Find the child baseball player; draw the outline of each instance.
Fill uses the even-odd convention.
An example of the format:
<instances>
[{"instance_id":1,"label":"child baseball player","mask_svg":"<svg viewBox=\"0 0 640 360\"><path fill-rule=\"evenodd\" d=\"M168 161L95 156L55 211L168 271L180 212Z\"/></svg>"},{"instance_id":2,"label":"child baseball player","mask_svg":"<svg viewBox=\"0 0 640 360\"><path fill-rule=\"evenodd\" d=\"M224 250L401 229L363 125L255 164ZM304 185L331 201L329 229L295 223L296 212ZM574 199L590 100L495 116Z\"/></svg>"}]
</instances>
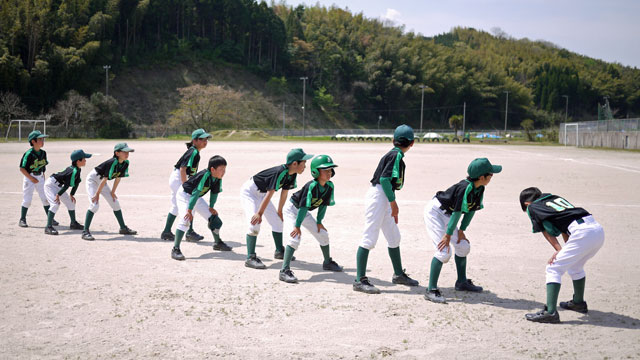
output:
<instances>
[{"instance_id":1,"label":"child baseball player","mask_svg":"<svg viewBox=\"0 0 640 360\"><path fill-rule=\"evenodd\" d=\"M19 222L19 227L28 227L26 220L27 211L31 204L34 189L36 190L44 206L45 214L48 215L49 205L44 190L46 165L48 164L46 152L43 149L45 138L49 136L43 134L37 130L33 130L28 137L31 148L26 151L23 155L20 162L20 171L23 175L23 199L21 209L21 216ZM52 224L57 226L57 223Z\"/></svg>"},{"instance_id":2,"label":"child baseball player","mask_svg":"<svg viewBox=\"0 0 640 360\"><path fill-rule=\"evenodd\" d=\"M222 179L226 171L227 162L223 157L216 155L209 159L208 165L207 169L201 171L190 178L181 186L177 196L177 202L180 220L176 230L174 245L171 254L172 259L179 260L186 260L180 249L180 244L182 239L190 225L193 219L193 209L207 221L209 228L212 232L215 242L212 249L219 251L229 251L232 249L220 239L219 233L222 223L217 211L214 208L219 193L222 192ZM209 206L202 197L208 192L210 191Z\"/></svg>"},{"instance_id":3,"label":"child baseball player","mask_svg":"<svg viewBox=\"0 0 640 360\"><path fill-rule=\"evenodd\" d=\"M286 164L276 166L259 172L243 184L240 197L248 226L246 238L247 246L247 258L244 266L256 269L265 269L266 267L256 255L255 249L263 214L272 228L272 234L276 248L273 258L284 259L283 234L283 207L287 198L288 190L296 188L296 176L304 171L307 160L311 159L314 155L306 154L301 148L291 149L286 158ZM277 210L270 201L273 194L282 189Z\"/></svg>"},{"instance_id":4,"label":"child baseball player","mask_svg":"<svg viewBox=\"0 0 640 360\"><path fill-rule=\"evenodd\" d=\"M171 207L168 214L164 230L161 235L162 240L174 241L175 237L171 230L174 222L178 213L177 198L177 194L180 190L182 184L186 182L191 177L197 173L198 166L200 159L200 153L207 145L209 140L212 136L203 129L197 129L192 132L192 140L186 144L188 150L183 154L175 165L169 180L169 185L172 192L171 203ZM186 234L186 241L201 241L204 237L193 231L192 222Z\"/></svg>"},{"instance_id":5,"label":"child baseball player","mask_svg":"<svg viewBox=\"0 0 640 360\"><path fill-rule=\"evenodd\" d=\"M114 148L113 157L94 168L87 177L86 188L90 205L86 214L84 227L82 235L82 239L90 241L95 240L90 231L90 225L94 215L99 210L99 199L101 194L112 209L120 227L119 234L126 235L136 235L137 232L127 227L124 221L119 201L115 193L122 178L129 176L128 172L129 162L128 158L130 152L134 152L134 149L128 147L127 143L117 143ZM114 179L113 189L109 188L108 181Z\"/></svg>"},{"instance_id":6,"label":"child baseball player","mask_svg":"<svg viewBox=\"0 0 640 360\"><path fill-rule=\"evenodd\" d=\"M342 271L342 267L337 264L330 256L329 239L329 233L322 223L328 206L334 206L334 185L330 180L335 174L334 168L338 167L328 155L317 155L311 162L311 173L314 179L306 183L300 190L293 194L290 200L284 207L284 230L289 236L284 256L282 267L279 274L279 280L289 283L297 283L298 280L290 269L290 262L301 241L302 234L301 227L303 226L318 241L324 257L323 268L325 270L338 272ZM309 213L318 208L317 220Z\"/></svg>"},{"instance_id":7,"label":"child baseball player","mask_svg":"<svg viewBox=\"0 0 640 360\"><path fill-rule=\"evenodd\" d=\"M45 193L50 206L48 213L47 223L44 232L49 235L58 235L58 231L53 226L53 221L61 202L67 207L71 221L69 227L73 230L82 230L85 228L76 221L75 212L75 206L76 200L74 196L81 181L81 167L86 166L86 159L91 157L93 154L86 153L82 150L74 150L70 157L72 164L64 170L58 173L52 175L45 181ZM68 195L66 192L70 187L72 189Z\"/></svg>"},{"instance_id":8,"label":"child baseball player","mask_svg":"<svg viewBox=\"0 0 640 360\"><path fill-rule=\"evenodd\" d=\"M381 229L388 242L388 252L392 262L394 273L391 281L395 284L401 284L409 286L418 286L418 281L411 279L404 271L401 261L401 256L399 247L401 236L397 223L399 210L394 191L402 189L405 176L405 164L403 160L406 152L410 150L414 143L414 131L409 125L400 125L395 129L393 143L394 147L381 158L371 181L371 186L367 192L365 200L365 225L363 237L357 252L357 274L352 290L372 294L379 294L380 290L371 284L366 276L366 268L369 251L375 247Z\"/></svg>"},{"instance_id":9,"label":"child baseball player","mask_svg":"<svg viewBox=\"0 0 640 360\"><path fill-rule=\"evenodd\" d=\"M453 185L446 190L437 192L435 196L426 206L424 210L424 219L427 231L435 249L435 253L431 263L428 287L424 299L438 303L446 303L446 299L441 293L437 286L438 280L443 264L449 261L454 249L457 274L455 286L456 291L482 292L482 287L474 285L472 281L466 277L467 256L470 251L470 243L464 232L469 225L476 211L483 209L483 197L485 188L491 180L493 174L501 172L503 166L497 165L492 165L487 158L477 158L470 163L467 170L468 177ZM462 221L458 229L458 223L462 216Z\"/></svg>"},{"instance_id":10,"label":"child baseball player","mask_svg":"<svg viewBox=\"0 0 640 360\"><path fill-rule=\"evenodd\" d=\"M526 212L532 224L534 233L541 232L545 238L555 250L548 262L546 269L546 284L547 300L544 309L536 313L526 314L525 318L530 321L544 323L559 323L560 319L556 306L561 285L561 279L564 273L568 272L573 281L574 294L572 299L566 302L560 302L560 308L584 313L588 312L587 304L584 298L586 275L584 268L586 262L596 254L604 243L604 230L591 214L582 208L575 207L565 199L559 196L550 194L543 194L537 187L531 187L523 190L519 198L522 210ZM566 245L561 246L557 238L561 234Z\"/></svg>"}]
</instances>

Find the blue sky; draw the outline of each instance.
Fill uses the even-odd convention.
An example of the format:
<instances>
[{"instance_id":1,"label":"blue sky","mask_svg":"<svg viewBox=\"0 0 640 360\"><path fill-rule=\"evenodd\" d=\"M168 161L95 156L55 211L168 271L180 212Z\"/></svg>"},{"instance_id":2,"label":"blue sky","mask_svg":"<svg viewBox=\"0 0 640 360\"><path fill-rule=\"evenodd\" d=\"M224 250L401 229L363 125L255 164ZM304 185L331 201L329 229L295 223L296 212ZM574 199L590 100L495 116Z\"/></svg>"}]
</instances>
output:
<instances>
[{"instance_id":1,"label":"blue sky","mask_svg":"<svg viewBox=\"0 0 640 360\"><path fill-rule=\"evenodd\" d=\"M329 7L333 5L342 8L347 8L353 13L362 12L366 17L392 20L398 25L405 25L405 31L412 31L428 36L444 33L456 26L469 27L489 31L496 26L514 38L527 38L531 40L545 40L576 53L607 61L640 68L640 0L585 0L581 1L571 0L455 0L451 1L409 0L384 1L380 0L319 0L315 1L285 0L286 4L295 6L299 4L312 5L318 4Z\"/></svg>"}]
</instances>

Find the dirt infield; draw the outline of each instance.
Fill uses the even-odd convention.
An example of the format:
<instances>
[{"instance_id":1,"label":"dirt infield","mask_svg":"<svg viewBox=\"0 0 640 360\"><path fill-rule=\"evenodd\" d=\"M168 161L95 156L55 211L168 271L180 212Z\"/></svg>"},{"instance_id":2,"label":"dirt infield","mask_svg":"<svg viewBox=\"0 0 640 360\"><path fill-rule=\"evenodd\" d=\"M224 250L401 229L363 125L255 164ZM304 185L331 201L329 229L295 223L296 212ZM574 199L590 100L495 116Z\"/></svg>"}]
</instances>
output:
<instances>
[{"instance_id":1,"label":"dirt infield","mask_svg":"<svg viewBox=\"0 0 640 360\"><path fill-rule=\"evenodd\" d=\"M172 166L185 149L183 142L129 141L136 150L130 157L130 177L122 180L118 192L127 224L140 233L136 236L118 236L116 219L105 201L91 223L95 242L82 241L79 232L68 230L68 216L63 205L58 214L60 236L44 236L45 215L36 193L28 215L29 229L19 228L22 178L17 166L27 144L0 144L0 224L0 319L0 358L320 358L493 358L640 358L640 223L637 215L640 210L640 153L555 147L449 144L418 144L406 155L406 185L397 195L400 208L401 249L405 271L422 283L417 289L391 284L392 269L383 236L368 258L368 277L383 291L379 296L352 292L356 253L364 222L364 196L379 158L392 146L386 144L259 142L209 142L200 167L215 153L224 156L229 163L217 207L223 222L221 237L235 249L230 253L213 252L211 236L202 218L195 218L195 230L208 236L200 243L183 243L184 263L170 259L171 243L159 240L169 206L168 179ZM291 266L301 283L293 285L277 281L281 261L273 259L274 244L266 221L258 240L257 252L268 267L266 271L244 268L245 251L243 216L238 193L243 182L259 170L282 163L288 149L301 145L309 153L328 153L339 166L334 180L336 205L328 209L324 222L331 235L332 258L345 267L344 274L322 271L322 254L315 240L306 234ZM588 316L561 310L561 325L527 323L523 314L541 308L545 300L544 267L553 250L540 234L532 234L530 222L517 203L519 191L528 185L565 196L569 201L590 211L606 230L605 246L587 265L586 299L590 309ZM450 304L440 305L423 300L433 250L425 232L422 214L424 205L437 192L464 178L468 161L481 156L505 167L485 191L485 208L476 215L467 232L472 245L467 274L487 291L478 295L454 291L455 267L452 261L444 265L439 283ZM84 183L88 171L110 156L115 141L49 142L44 146L49 158L48 175L69 165L69 153L76 148L99 154L88 160L78 192L77 214L82 224L88 204ZM571 279L565 274L559 300L569 299L572 293ZM299 188L312 177L307 169L298 179Z\"/></svg>"}]
</instances>

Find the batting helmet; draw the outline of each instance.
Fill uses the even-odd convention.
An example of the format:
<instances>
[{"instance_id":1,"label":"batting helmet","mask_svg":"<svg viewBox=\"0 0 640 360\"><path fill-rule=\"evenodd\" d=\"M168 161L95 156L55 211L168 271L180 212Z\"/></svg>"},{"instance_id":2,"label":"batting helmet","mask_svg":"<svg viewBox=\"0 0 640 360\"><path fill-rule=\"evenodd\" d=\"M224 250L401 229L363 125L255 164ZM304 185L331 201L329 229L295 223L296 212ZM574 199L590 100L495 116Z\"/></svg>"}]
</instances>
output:
<instances>
[{"instance_id":1,"label":"batting helmet","mask_svg":"<svg viewBox=\"0 0 640 360\"><path fill-rule=\"evenodd\" d=\"M315 180L319 175L319 169L327 169L331 168L332 170L332 176L334 176L335 172L333 169L338 166L332 162L334 161L327 155L317 155L311 162L311 174Z\"/></svg>"}]
</instances>

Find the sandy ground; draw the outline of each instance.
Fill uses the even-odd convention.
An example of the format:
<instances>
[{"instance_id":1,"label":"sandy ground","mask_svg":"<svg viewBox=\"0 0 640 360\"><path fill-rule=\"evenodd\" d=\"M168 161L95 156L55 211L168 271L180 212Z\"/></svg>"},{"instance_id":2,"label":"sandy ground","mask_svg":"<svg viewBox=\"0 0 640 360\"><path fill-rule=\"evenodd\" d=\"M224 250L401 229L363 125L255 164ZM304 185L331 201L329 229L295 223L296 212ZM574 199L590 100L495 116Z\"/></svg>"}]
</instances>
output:
<instances>
[{"instance_id":1,"label":"sandy ground","mask_svg":"<svg viewBox=\"0 0 640 360\"><path fill-rule=\"evenodd\" d=\"M140 233L136 236L118 236L116 219L104 201L92 224L95 242L82 241L79 232L68 230L68 216L63 206L58 214L60 236L44 236L45 215L35 194L26 229L18 228L22 177L16 169L26 144L0 144L0 198L0 241L0 358L374 358L389 357L398 358L640 358L640 251L638 213L640 209L640 154L558 147L441 144L418 144L406 155L406 186L399 193L402 262L408 273L422 283L417 289L391 284L392 269L383 237L369 256L368 277L383 291L379 296L353 292L355 257L363 226L364 194L379 158L390 148L390 144L302 143L307 153L329 153L339 165L335 179L336 205L327 211L325 224L331 235L331 248L334 259L346 268L344 273L323 272L321 251L313 238L305 234L292 268L301 283L292 285L278 281L279 260L273 260L274 245L266 222L259 237L257 252L269 268L263 271L246 268L243 217L239 201L240 184L259 170L282 163L288 150L301 144L282 142L211 142L203 152L203 165L211 155L222 154L229 162L217 208L223 221L222 238L235 248L224 254L211 250L212 238L202 218L195 219L195 230L208 236L201 243L183 243L184 263L170 259L171 243L159 240L169 206L168 177L174 163L185 149L183 142L128 142L137 151L131 155L130 177L122 181L118 192L127 224ZM528 218L519 208L518 193L528 185L561 195L592 212L607 232L605 245L588 264L586 297L590 308L588 316L561 310L562 325L527 323L523 314L540 309L545 301L544 267L553 250L539 234L532 234ZM486 289L481 295L456 292L453 287L456 276L453 261L444 266L439 284L450 304L440 305L423 300L433 250L422 223L422 209L431 196L463 178L470 159L485 156L505 169L494 177L485 194L485 209L477 214L467 232L473 246L468 261L468 276ZM109 157L115 141L49 142L45 146L50 162L48 175L67 166L70 152L78 147L97 155L89 159L78 194L77 217L83 223L88 203L83 181L90 169ZM571 279L565 274L560 300L571 298ZM299 188L311 178L308 169L298 180Z\"/></svg>"}]
</instances>

